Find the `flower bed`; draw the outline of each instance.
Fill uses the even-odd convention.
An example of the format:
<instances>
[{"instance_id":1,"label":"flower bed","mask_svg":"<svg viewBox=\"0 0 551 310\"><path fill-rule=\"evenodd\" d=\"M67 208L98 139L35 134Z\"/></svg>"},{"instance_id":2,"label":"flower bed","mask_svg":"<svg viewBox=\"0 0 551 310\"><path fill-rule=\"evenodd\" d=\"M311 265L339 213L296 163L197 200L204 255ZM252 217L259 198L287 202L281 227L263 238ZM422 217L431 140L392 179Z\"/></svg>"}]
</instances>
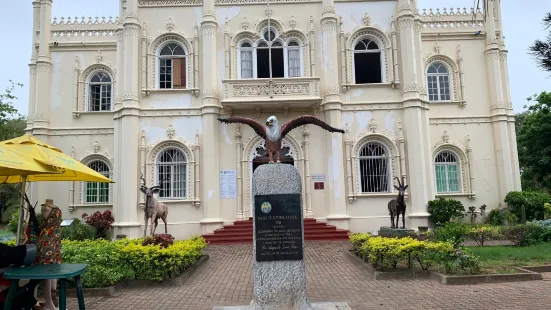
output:
<instances>
[{"instance_id":1,"label":"flower bed","mask_svg":"<svg viewBox=\"0 0 551 310\"><path fill-rule=\"evenodd\" d=\"M84 287L89 288L95 288L112 286L127 279L146 280L159 282L166 279L177 278L190 266L202 257L202 250L207 246L203 238L196 237L191 239L180 241L175 241L169 247L162 247L158 244L149 244L143 245L143 239L123 239L115 241L99 240L71 241L63 240L62 245L63 263L84 263L89 265L88 270L84 273L82 278Z\"/></svg>"},{"instance_id":2,"label":"flower bed","mask_svg":"<svg viewBox=\"0 0 551 310\"><path fill-rule=\"evenodd\" d=\"M348 255L352 261L358 264L376 280L406 278L432 278L444 284L468 284L536 280L542 280L542 275L536 271L512 266L507 273L495 273L496 270L486 269L487 264L481 264L479 257L468 248L457 246L450 242L429 242L416 240L408 237L404 238L394 238L374 237L369 234L360 234L356 233L349 238L353 246L353 254ZM490 230L479 230L473 233L484 235L491 234ZM488 247L476 247L476 249L491 249Z\"/></svg>"},{"instance_id":3,"label":"flower bed","mask_svg":"<svg viewBox=\"0 0 551 310\"><path fill-rule=\"evenodd\" d=\"M451 243L445 242L429 242L416 240L410 237L398 238L373 237L368 234L353 234L350 239L356 254L369 263L377 270L383 271L388 270L394 270L402 268L426 270L441 270L447 274L476 274L480 273L480 269L477 258L467 249L456 249Z\"/></svg>"}]
</instances>

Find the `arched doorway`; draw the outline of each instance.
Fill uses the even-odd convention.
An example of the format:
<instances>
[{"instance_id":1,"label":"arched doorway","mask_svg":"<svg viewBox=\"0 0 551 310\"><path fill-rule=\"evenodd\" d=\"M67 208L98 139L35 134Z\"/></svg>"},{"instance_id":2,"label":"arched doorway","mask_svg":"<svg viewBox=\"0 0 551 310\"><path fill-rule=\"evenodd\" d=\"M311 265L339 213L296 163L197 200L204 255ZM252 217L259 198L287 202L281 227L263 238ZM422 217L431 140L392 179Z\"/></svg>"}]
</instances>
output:
<instances>
[{"instance_id":1,"label":"arched doorway","mask_svg":"<svg viewBox=\"0 0 551 310\"><path fill-rule=\"evenodd\" d=\"M265 143L263 143L256 148L252 164L252 169L253 173L259 166L269 163L269 158L268 153L265 147ZM280 153L280 159L281 163L294 165L294 159L291 155L291 150L289 146L282 146Z\"/></svg>"},{"instance_id":2,"label":"arched doorway","mask_svg":"<svg viewBox=\"0 0 551 310\"><path fill-rule=\"evenodd\" d=\"M248 180L246 187L244 190L244 197L242 213L244 218L252 217L252 209L254 206L254 198L252 194L252 177L255 170L260 166L269 163L269 159L265 143L265 141L259 139L256 141L251 143L247 153L248 153L248 167L244 169L244 180ZM300 149L293 140L289 140L284 138L282 142L282 146L280 152L280 161L285 164L291 164L301 171L301 151Z\"/></svg>"}]
</instances>

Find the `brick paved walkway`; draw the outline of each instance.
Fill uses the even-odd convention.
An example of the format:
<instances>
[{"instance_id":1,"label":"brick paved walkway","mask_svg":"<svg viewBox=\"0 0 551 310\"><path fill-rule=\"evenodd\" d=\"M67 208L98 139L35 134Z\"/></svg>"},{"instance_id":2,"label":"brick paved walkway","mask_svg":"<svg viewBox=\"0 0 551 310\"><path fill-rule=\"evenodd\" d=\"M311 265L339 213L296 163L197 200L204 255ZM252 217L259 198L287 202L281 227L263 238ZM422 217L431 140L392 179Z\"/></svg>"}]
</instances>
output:
<instances>
[{"instance_id":1,"label":"brick paved walkway","mask_svg":"<svg viewBox=\"0 0 551 310\"><path fill-rule=\"evenodd\" d=\"M430 280L404 280L374 281L343 257L343 253L349 246L345 243L307 243L305 249L309 298L312 302L333 301L337 302L346 301L352 309L466 309L532 309L536 310L549 309L551 302L551 277L546 275L546 280L498 284L483 284L468 286L450 286L442 285ZM227 246L211 246L206 249L211 258L182 286L166 288L126 289L111 298L86 298L87 309L184 309L211 310L213 306L247 305L252 298L252 245L231 245ZM75 299L69 299L69 309L78 309Z\"/></svg>"}]
</instances>

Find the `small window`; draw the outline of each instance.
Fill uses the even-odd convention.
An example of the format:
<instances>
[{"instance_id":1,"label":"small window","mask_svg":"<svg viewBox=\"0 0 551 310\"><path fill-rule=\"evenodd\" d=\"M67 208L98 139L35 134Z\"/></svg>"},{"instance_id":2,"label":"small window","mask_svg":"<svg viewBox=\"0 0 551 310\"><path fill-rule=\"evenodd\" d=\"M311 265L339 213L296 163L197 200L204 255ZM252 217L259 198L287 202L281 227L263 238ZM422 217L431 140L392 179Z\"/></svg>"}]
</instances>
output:
<instances>
[{"instance_id":1,"label":"small window","mask_svg":"<svg viewBox=\"0 0 551 310\"><path fill-rule=\"evenodd\" d=\"M390 176L390 157L385 147L380 142L368 142L361 148L358 160L359 161L358 166L359 169L358 174L362 193L389 192Z\"/></svg>"},{"instance_id":2,"label":"small window","mask_svg":"<svg viewBox=\"0 0 551 310\"><path fill-rule=\"evenodd\" d=\"M294 41L290 41L288 45L287 51L288 55L288 76L291 77L299 77L301 76L301 72L300 47L298 43Z\"/></svg>"},{"instance_id":3,"label":"small window","mask_svg":"<svg viewBox=\"0 0 551 310\"><path fill-rule=\"evenodd\" d=\"M434 164L435 166L435 177L437 189L437 193L454 193L459 192L459 166L457 158L452 152L446 151L442 151L436 156Z\"/></svg>"},{"instance_id":4,"label":"small window","mask_svg":"<svg viewBox=\"0 0 551 310\"><path fill-rule=\"evenodd\" d=\"M451 100L450 89L450 77L449 72L446 66L439 62L435 62L430 65L427 71L427 83L428 89L429 101L447 101Z\"/></svg>"},{"instance_id":5,"label":"small window","mask_svg":"<svg viewBox=\"0 0 551 310\"><path fill-rule=\"evenodd\" d=\"M88 110L93 112L104 111L111 111L112 89L112 79L107 73L103 72L99 72L92 75L90 79L89 86L89 99Z\"/></svg>"},{"instance_id":6,"label":"small window","mask_svg":"<svg viewBox=\"0 0 551 310\"><path fill-rule=\"evenodd\" d=\"M158 156L156 162L156 169L157 183L164 179L165 181L159 184L160 188L159 197L169 199L182 198L186 198L187 188L187 162L186 157L182 150L175 148L170 148L162 151Z\"/></svg>"},{"instance_id":7,"label":"small window","mask_svg":"<svg viewBox=\"0 0 551 310\"><path fill-rule=\"evenodd\" d=\"M109 183L93 182L85 182L85 203L109 203ZM93 170L108 178L110 177L110 170L108 165L104 162L99 160L91 161L87 166Z\"/></svg>"},{"instance_id":8,"label":"small window","mask_svg":"<svg viewBox=\"0 0 551 310\"><path fill-rule=\"evenodd\" d=\"M253 78L253 49L251 44L247 42L245 42L241 44L240 48L240 52L241 78Z\"/></svg>"},{"instance_id":9,"label":"small window","mask_svg":"<svg viewBox=\"0 0 551 310\"><path fill-rule=\"evenodd\" d=\"M159 53L159 88L164 89L182 89L187 87L187 56L183 47L176 43L171 43L164 46Z\"/></svg>"},{"instance_id":10,"label":"small window","mask_svg":"<svg viewBox=\"0 0 551 310\"><path fill-rule=\"evenodd\" d=\"M357 43L354 48L354 61L355 83L358 84L381 83L382 81L381 51L377 43L371 40L366 38Z\"/></svg>"}]
</instances>

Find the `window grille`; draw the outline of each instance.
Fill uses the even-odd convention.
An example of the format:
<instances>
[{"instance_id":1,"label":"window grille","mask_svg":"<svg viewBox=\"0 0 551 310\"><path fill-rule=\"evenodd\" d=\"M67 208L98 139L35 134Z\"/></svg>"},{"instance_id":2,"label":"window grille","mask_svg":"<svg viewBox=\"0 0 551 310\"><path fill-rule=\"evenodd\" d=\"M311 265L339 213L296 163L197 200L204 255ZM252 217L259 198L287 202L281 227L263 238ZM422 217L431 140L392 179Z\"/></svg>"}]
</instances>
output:
<instances>
[{"instance_id":1,"label":"window grille","mask_svg":"<svg viewBox=\"0 0 551 310\"><path fill-rule=\"evenodd\" d=\"M187 58L184 49L179 44L171 43L162 48L159 54L159 88L164 89L179 89L186 88L187 82Z\"/></svg>"},{"instance_id":2,"label":"window grille","mask_svg":"<svg viewBox=\"0 0 551 310\"><path fill-rule=\"evenodd\" d=\"M89 84L89 111L97 112L100 111L111 111L111 105L112 81L109 75L104 72L98 72L91 77Z\"/></svg>"},{"instance_id":3,"label":"window grille","mask_svg":"<svg viewBox=\"0 0 551 310\"><path fill-rule=\"evenodd\" d=\"M95 182L85 182L85 203L109 203L109 183ZM108 178L110 177L110 171L109 167L106 163L102 161L97 160L89 163L88 167L104 176Z\"/></svg>"},{"instance_id":4,"label":"window grille","mask_svg":"<svg viewBox=\"0 0 551 310\"><path fill-rule=\"evenodd\" d=\"M171 199L182 198L186 198L187 194L187 161L186 157L182 151L174 148L170 148L161 152L157 158L156 167L157 184L160 185L159 197ZM165 181L159 184L163 179Z\"/></svg>"},{"instance_id":5,"label":"window grille","mask_svg":"<svg viewBox=\"0 0 551 310\"><path fill-rule=\"evenodd\" d=\"M459 180L459 165L456 156L452 153L448 151L442 151L436 156L434 164L435 166L435 177L437 188L437 193L452 193L460 191Z\"/></svg>"},{"instance_id":6,"label":"window grille","mask_svg":"<svg viewBox=\"0 0 551 310\"><path fill-rule=\"evenodd\" d=\"M389 155L385 147L381 143L375 142L369 142L361 148L359 156L359 176L362 193L389 192L390 177L390 164L391 164Z\"/></svg>"},{"instance_id":7,"label":"window grille","mask_svg":"<svg viewBox=\"0 0 551 310\"><path fill-rule=\"evenodd\" d=\"M429 101L447 101L451 100L450 89L450 79L449 72L446 66L439 62L435 62L429 66L427 73L427 81L428 89Z\"/></svg>"}]
</instances>

